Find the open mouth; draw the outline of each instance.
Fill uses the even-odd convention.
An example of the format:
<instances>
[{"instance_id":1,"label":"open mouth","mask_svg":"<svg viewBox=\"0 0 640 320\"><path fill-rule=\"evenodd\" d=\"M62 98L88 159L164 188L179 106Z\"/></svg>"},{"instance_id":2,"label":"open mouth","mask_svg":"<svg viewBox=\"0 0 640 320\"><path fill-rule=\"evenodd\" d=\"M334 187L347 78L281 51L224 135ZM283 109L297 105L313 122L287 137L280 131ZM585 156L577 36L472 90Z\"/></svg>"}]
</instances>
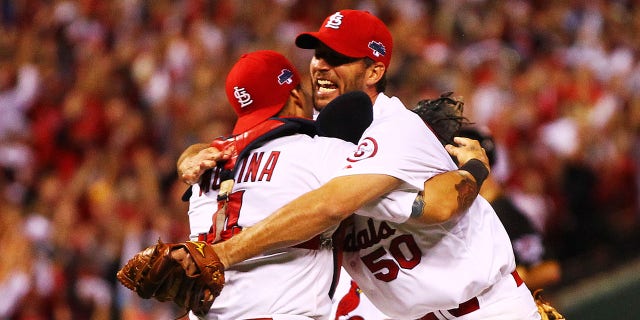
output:
<instances>
[{"instance_id":1,"label":"open mouth","mask_svg":"<svg viewBox=\"0 0 640 320\"><path fill-rule=\"evenodd\" d=\"M317 79L316 84L318 89L318 93L331 93L337 90L337 85L331 81L323 79Z\"/></svg>"}]
</instances>

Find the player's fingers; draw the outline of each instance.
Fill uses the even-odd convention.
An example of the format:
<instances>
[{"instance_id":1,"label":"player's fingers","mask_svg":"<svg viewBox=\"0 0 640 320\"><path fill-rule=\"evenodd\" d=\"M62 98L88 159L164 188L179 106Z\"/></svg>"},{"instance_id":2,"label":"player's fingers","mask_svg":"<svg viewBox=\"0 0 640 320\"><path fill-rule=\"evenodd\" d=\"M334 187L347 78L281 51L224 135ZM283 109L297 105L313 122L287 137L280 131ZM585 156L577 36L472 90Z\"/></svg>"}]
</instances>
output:
<instances>
[{"instance_id":1,"label":"player's fingers","mask_svg":"<svg viewBox=\"0 0 640 320\"><path fill-rule=\"evenodd\" d=\"M220 152L218 161L223 160L227 160L231 158L233 154L234 154L236 153L236 149L235 145L233 145Z\"/></svg>"},{"instance_id":2,"label":"player's fingers","mask_svg":"<svg viewBox=\"0 0 640 320\"><path fill-rule=\"evenodd\" d=\"M182 265L185 270L186 274L191 276L197 274L198 270L198 269L193 259L189 253L187 253L187 255L184 260L184 262Z\"/></svg>"},{"instance_id":3,"label":"player's fingers","mask_svg":"<svg viewBox=\"0 0 640 320\"><path fill-rule=\"evenodd\" d=\"M453 142L458 145L463 145L465 142L465 140L460 137L453 137Z\"/></svg>"},{"instance_id":4,"label":"player's fingers","mask_svg":"<svg viewBox=\"0 0 640 320\"><path fill-rule=\"evenodd\" d=\"M451 145L446 145L445 148L450 155L458 160L458 165L461 166L471 159L477 159L483 162L488 169L489 165L488 158L484 149L480 145L478 141L474 140L467 139L457 146Z\"/></svg>"},{"instance_id":5,"label":"player's fingers","mask_svg":"<svg viewBox=\"0 0 640 320\"><path fill-rule=\"evenodd\" d=\"M464 137L454 137L454 142L460 147L465 147L473 149L480 149L481 147L479 141L472 139Z\"/></svg>"},{"instance_id":6,"label":"player's fingers","mask_svg":"<svg viewBox=\"0 0 640 320\"><path fill-rule=\"evenodd\" d=\"M199 156L203 159L205 159L216 160L216 159L221 152L217 148L211 147L201 150L199 154Z\"/></svg>"},{"instance_id":7,"label":"player's fingers","mask_svg":"<svg viewBox=\"0 0 640 320\"><path fill-rule=\"evenodd\" d=\"M463 137L454 137L453 140L455 144L461 147L466 146L470 143L470 139Z\"/></svg>"},{"instance_id":8,"label":"player's fingers","mask_svg":"<svg viewBox=\"0 0 640 320\"><path fill-rule=\"evenodd\" d=\"M199 169L190 168L182 170L181 176L182 181L190 185L197 183L202 172L203 171Z\"/></svg>"},{"instance_id":9,"label":"player's fingers","mask_svg":"<svg viewBox=\"0 0 640 320\"><path fill-rule=\"evenodd\" d=\"M228 160L235 151L235 146L230 146L221 151L214 147L210 147L202 150L199 155L204 160L215 161Z\"/></svg>"},{"instance_id":10,"label":"player's fingers","mask_svg":"<svg viewBox=\"0 0 640 320\"><path fill-rule=\"evenodd\" d=\"M182 266L185 271L186 275L193 275L197 273L197 268L192 258L188 252L184 248L180 248L172 251L171 253L171 257Z\"/></svg>"},{"instance_id":11,"label":"player's fingers","mask_svg":"<svg viewBox=\"0 0 640 320\"><path fill-rule=\"evenodd\" d=\"M202 160L199 164L199 172L200 174L207 170L207 169L214 168L217 164L218 163L214 160Z\"/></svg>"},{"instance_id":12,"label":"player's fingers","mask_svg":"<svg viewBox=\"0 0 640 320\"><path fill-rule=\"evenodd\" d=\"M457 150L455 146L450 144L446 144L448 145L445 145L445 148L450 155L455 157L457 153Z\"/></svg>"}]
</instances>

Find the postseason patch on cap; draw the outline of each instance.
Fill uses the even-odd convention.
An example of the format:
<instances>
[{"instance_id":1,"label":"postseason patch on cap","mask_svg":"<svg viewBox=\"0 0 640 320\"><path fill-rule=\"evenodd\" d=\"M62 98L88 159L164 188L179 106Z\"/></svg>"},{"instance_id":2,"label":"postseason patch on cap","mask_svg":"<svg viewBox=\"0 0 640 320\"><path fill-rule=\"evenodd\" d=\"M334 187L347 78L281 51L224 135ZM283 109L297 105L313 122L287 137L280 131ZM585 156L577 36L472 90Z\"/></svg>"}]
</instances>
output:
<instances>
[{"instance_id":1,"label":"postseason patch on cap","mask_svg":"<svg viewBox=\"0 0 640 320\"><path fill-rule=\"evenodd\" d=\"M368 48L369 48L373 51L373 55L377 57L384 56L386 55L386 50L384 46L381 42L375 41L371 41L370 43L369 41Z\"/></svg>"},{"instance_id":2,"label":"postseason patch on cap","mask_svg":"<svg viewBox=\"0 0 640 320\"><path fill-rule=\"evenodd\" d=\"M293 78L294 74L291 70L287 69L282 69L280 74L278 77L278 83L281 85L287 84L291 84L293 82Z\"/></svg>"}]
</instances>

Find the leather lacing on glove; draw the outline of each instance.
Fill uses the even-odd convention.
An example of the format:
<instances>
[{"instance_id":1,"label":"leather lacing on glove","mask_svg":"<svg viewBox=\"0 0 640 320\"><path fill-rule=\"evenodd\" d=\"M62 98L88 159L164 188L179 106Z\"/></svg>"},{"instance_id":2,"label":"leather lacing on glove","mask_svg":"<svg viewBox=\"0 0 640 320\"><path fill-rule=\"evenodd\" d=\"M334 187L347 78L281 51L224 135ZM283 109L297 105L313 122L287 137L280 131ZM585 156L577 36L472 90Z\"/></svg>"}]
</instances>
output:
<instances>
[{"instance_id":1,"label":"leather lacing on glove","mask_svg":"<svg viewBox=\"0 0 640 320\"><path fill-rule=\"evenodd\" d=\"M133 256L117 274L117 279L126 287L145 299L152 298L162 302L167 301L172 301L182 308L186 309L185 316L190 310L199 317L207 314L215 299L220 293L224 285L224 267L212 247L203 242L188 241L183 243L166 244L159 240L157 244L149 247ZM197 268L197 272L192 275L188 275L182 266L171 256L171 251L184 248L191 256Z\"/></svg>"},{"instance_id":2,"label":"leather lacing on glove","mask_svg":"<svg viewBox=\"0 0 640 320\"><path fill-rule=\"evenodd\" d=\"M538 289L534 291L533 296L539 312L541 316L542 320L562 320L567 319L563 315L558 312L549 302L542 298L542 289Z\"/></svg>"}]
</instances>

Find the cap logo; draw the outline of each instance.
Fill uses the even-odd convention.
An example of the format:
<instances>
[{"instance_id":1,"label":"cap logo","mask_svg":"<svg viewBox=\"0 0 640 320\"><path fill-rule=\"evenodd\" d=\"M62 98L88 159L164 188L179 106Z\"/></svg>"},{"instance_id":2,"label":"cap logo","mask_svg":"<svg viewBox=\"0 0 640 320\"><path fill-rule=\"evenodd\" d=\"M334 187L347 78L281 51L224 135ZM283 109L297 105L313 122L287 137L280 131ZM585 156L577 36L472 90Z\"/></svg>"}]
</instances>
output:
<instances>
[{"instance_id":1,"label":"cap logo","mask_svg":"<svg viewBox=\"0 0 640 320\"><path fill-rule=\"evenodd\" d=\"M250 94L247 92L245 88L240 88L236 86L235 88L234 86L234 96L237 100L240 105L241 108L244 108L253 103L253 101Z\"/></svg>"},{"instance_id":2,"label":"cap logo","mask_svg":"<svg viewBox=\"0 0 640 320\"><path fill-rule=\"evenodd\" d=\"M374 41L370 41L368 45L369 48L372 49L373 53L373 55L377 57L384 56L385 56L386 52L386 50L384 46L381 42Z\"/></svg>"},{"instance_id":3,"label":"cap logo","mask_svg":"<svg viewBox=\"0 0 640 320\"><path fill-rule=\"evenodd\" d=\"M287 84L291 84L293 81L293 75L294 75L292 71L287 69L282 69L281 73L278 77L278 82L280 85Z\"/></svg>"},{"instance_id":4,"label":"cap logo","mask_svg":"<svg viewBox=\"0 0 640 320\"><path fill-rule=\"evenodd\" d=\"M328 20L324 27L329 28L335 29L339 29L340 26L342 22L342 18L344 17L340 12L336 12L328 18Z\"/></svg>"}]
</instances>

